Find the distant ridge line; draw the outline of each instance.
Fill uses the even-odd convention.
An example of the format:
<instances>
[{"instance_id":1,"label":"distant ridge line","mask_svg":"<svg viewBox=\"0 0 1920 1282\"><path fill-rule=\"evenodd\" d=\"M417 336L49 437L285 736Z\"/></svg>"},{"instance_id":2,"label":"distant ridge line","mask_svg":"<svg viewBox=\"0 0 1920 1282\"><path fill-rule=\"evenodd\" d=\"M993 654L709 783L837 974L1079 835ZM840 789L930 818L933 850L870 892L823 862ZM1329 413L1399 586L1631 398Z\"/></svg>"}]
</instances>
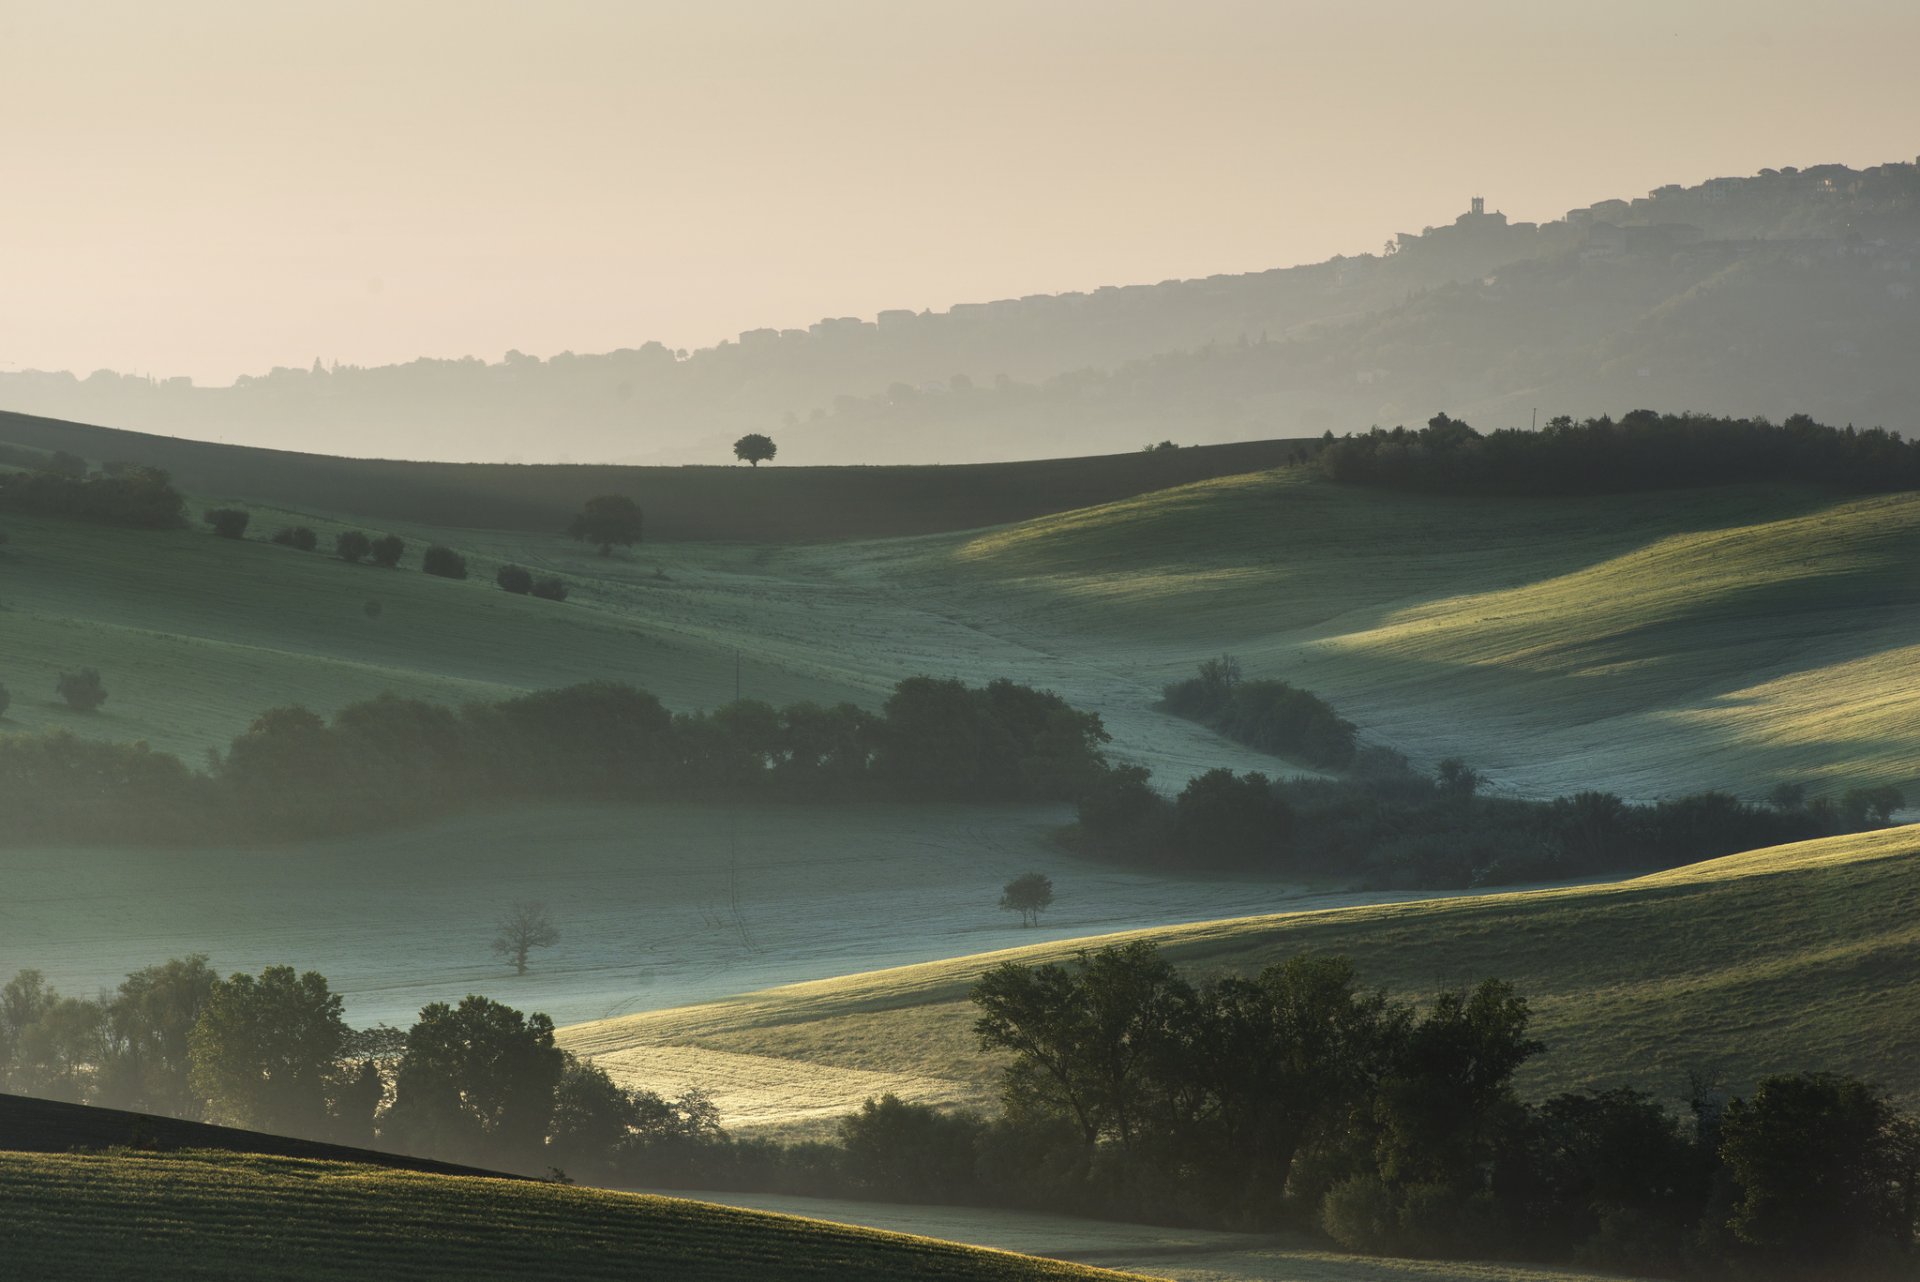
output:
<instances>
[{"instance_id":1,"label":"distant ridge line","mask_svg":"<svg viewBox=\"0 0 1920 1282\"><path fill-rule=\"evenodd\" d=\"M0 411L0 442L51 450L64 449L96 463L112 460L162 468L188 493L356 518L474 528L560 532L585 499L602 493L626 493L643 507L647 540L794 543L946 533L1016 522L1203 480L1278 467L1311 445L1302 437L1033 461L949 464L731 467L570 464L443 463L351 458L170 437Z\"/></svg>"}]
</instances>

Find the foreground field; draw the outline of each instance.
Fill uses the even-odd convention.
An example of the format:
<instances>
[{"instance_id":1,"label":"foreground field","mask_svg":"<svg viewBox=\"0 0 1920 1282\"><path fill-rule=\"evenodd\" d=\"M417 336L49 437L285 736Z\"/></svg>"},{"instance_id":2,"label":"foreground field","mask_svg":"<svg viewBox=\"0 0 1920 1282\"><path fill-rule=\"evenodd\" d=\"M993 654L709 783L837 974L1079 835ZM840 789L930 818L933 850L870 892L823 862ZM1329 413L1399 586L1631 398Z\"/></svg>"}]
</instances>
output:
<instances>
[{"instance_id":1,"label":"foreground field","mask_svg":"<svg viewBox=\"0 0 1920 1282\"><path fill-rule=\"evenodd\" d=\"M1623 1282L1617 1276L1524 1265L1360 1257L1330 1252L1292 1238L1114 1223L1019 1211L847 1201L772 1195L703 1192L693 1196L705 1201L945 1239L1186 1282Z\"/></svg>"},{"instance_id":2,"label":"foreground field","mask_svg":"<svg viewBox=\"0 0 1920 1282\"><path fill-rule=\"evenodd\" d=\"M1190 974L1244 973L1303 951L1351 955L1366 980L1411 998L1492 976L1511 980L1529 997L1549 1052L1524 1069L1520 1084L1529 1094L1630 1083L1674 1097L1684 1096L1692 1072L1742 1090L1766 1072L1827 1068L1875 1079L1908 1104L1920 1096L1920 826L1758 851L1618 883L1219 921L1017 949L750 994L718 1002L566 1028L561 1040L620 1074L622 1057L642 1048L694 1048L720 1063L742 1054L913 1079L944 1078L947 1095L990 1105L998 1061L975 1048L967 989L982 971L997 962L1059 960L1079 946L1150 937Z\"/></svg>"},{"instance_id":3,"label":"foreground field","mask_svg":"<svg viewBox=\"0 0 1920 1282\"><path fill-rule=\"evenodd\" d=\"M40 849L0 852L0 983L24 966L42 969L61 990L87 995L165 957L205 951L223 972L285 963L327 974L355 1023L410 1024L424 1003L478 992L565 1023L705 1000L806 976L824 976L1101 931L1254 912L1315 900L1302 888L1261 879L1168 880L1072 858L1050 846L1048 832L1066 817L1059 807L875 806L838 810L662 804L642 807L527 807L360 838L229 850ZM488 951L496 918L519 899L545 900L562 932L558 946L535 955L531 973L518 977ZM1059 902L1036 931L996 907L1002 884L1030 868L1053 875ZM675 1086L706 1084L730 1104L747 1102L735 1087L763 1065L674 1065L656 1060L655 1068ZM853 1073L833 1098L851 1108L880 1084Z\"/></svg>"},{"instance_id":4,"label":"foreground field","mask_svg":"<svg viewBox=\"0 0 1920 1282\"><path fill-rule=\"evenodd\" d=\"M49 1156L0 1153L0 1233L8 1276L138 1279L439 1279L557 1277L582 1280L645 1277L733 1282L739 1279L914 1279L992 1282L1115 1277L1092 1269L918 1238L683 1201L530 1182L433 1175L335 1163L221 1154Z\"/></svg>"}]
</instances>

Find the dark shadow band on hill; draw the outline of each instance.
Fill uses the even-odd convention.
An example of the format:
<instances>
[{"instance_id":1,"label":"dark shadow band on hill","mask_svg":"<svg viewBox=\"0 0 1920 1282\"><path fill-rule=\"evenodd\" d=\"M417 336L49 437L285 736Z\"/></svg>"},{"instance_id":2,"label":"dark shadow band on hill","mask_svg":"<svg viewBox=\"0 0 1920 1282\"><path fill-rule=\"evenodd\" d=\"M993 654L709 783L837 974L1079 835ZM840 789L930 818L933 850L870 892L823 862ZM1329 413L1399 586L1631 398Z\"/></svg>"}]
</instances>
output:
<instances>
[{"instance_id":1,"label":"dark shadow band on hill","mask_svg":"<svg viewBox=\"0 0 1920 1282\"><path fill-rule=\"evenodd\" d=\"M656 467L578 464L455 464L345 458L174 438L0 411L0 442L73 453L94 463L117 461L164 469L184 491L317 512L446 526L560 532L588 497L611 493L630 497L644 510L647 540L794 543L932 534L987 527L1105 503L1191 482L1278 467L1312 447L1301 440L1273 440L1027 462L942 465L811 467Z\"/></svg>"},{"instance_id":2,"label":"dark shadow band on hill","mask_svg":"<svg viewBox=\"0 0 1920 1282\"><path fill-rule=\"evenodd\" d=\"M152 1151L204 1150L349 1163L432 1174L521 1179L525 1176L381 1151L358 1148L136 1112L0 1093L0 1151L59 1153L123 1148Z\"/></svg>"}]
</instances>

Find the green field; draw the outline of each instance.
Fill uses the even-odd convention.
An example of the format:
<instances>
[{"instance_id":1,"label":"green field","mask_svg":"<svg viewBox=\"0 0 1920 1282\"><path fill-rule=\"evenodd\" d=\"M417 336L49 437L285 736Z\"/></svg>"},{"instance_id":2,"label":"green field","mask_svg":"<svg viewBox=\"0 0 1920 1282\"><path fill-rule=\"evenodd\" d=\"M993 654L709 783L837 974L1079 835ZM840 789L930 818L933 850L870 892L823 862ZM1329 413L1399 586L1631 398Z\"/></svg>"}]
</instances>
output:
<instances>
[{"instance_id":1,"label":"green field","mask_svg":"<svg viewBox=\"0 0 1920 1282\"><path fill-rule=\"evenodd\" d=\"M677 1200L529 1182L424 1174L337 1163L219 1153L70 1155L0 1154L0 1233L8 1277L140 1279L444 1279L549 1277L737 1282L738 1278L996 1281L1121 1277L1089 1268L919 1238Z\"/></svg>"},{"instance_id":2,"label":"green field","mask_svg":"<svg viewBox=\"0 0 1920 1282\"><path fill-rule=\"evenodd\" d=\"M1530 999L1549 1052L1524 1069L1520 1085L1530 1094L1631 1083L1673 1098L1684 1095L1689 1071L1719 1077L1738 1090L1765 1073L1827 1068L1877 1080L1907 1104L1920 1100L1920 827L1911 826L1743 854L1623 882L1219 921L1054 943L769 990L713 1003L570 1027L561 1039L579 1054L603 1057L614 1072L634 1047L698 1048L721 1062L735 1054L794 1059L813 1066L946 1079L949 1094L989 1104L999 1060L976 1049L966 991L984 969L999 962L1059 960L1079 947L1147 937L1192 974L1245 973L1303 951L1351 956L1364 979L1411 999L1492 976L1511 980Z\"/></svg>"},{"instance_id":3,"label":"green field","mask_svg":"<svg viewBox=\"0 0 1920 1282\"><path fill-rule=\"evenodd\" d=\"M1274 769L1273 760L1152 710L1160 686L1223 648L1238 653L1250 675L1280 676L1326 696L1370 738L1428 761L1461 754L1507 792L1541 796L1602 787L1639 799L1717 786L1751 798L1784 780L1832 793L1860 784L1920 781L1920 687L1905 677L1920 659L1910 625L1920 601L1920 496L1844 498L1805 489L1743 488L1547 501L1469 501L1342 488L1285 470L1230 477L983 532L797 546L657 542L607 559L553 535L387 522L412 548L443 541L469 555L475 577L458 583L189 531L140 533L17 518L0 520L12 539L0 556L0 680L15 692L9 728L65 727L197 755L226 741L264 707L295 700L325 712L385 690L455 701L598 677L632 680L679 708L715 707L739 688L751 698L878 701L897 679L919 673L1028 680L1102 713L1115 736L1114 755L1147 763L1169 787L1212 765ZM102 670L112 697L99 716L73 717L52 700L56 671L83 662ZM566 577L575 594L562 606L497 592L490 575L507 560ZM259 508L256 535L297 519L329 538L342 525L326 516Z\"/></svg>"}]
</instances>

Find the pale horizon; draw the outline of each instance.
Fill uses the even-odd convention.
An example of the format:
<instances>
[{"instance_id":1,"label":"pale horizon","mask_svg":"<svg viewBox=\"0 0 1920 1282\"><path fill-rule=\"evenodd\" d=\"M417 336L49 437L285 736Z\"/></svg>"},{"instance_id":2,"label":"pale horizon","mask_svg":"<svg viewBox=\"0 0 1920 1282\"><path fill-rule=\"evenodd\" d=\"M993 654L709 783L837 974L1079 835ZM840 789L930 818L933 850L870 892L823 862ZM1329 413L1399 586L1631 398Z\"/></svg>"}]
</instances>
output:
<instances>
[{"instance_id":1,"label":"pale horizon","mask_svg":"<svg viewBox=\"0 0 1920 1282\"><path fill-rule=\"evenodd\" d=\"M1322 6L968 5L707 6L695 13L649 5L339 6L303 14L205 2L159 12L121 3L68 8L29 0L0 15L0 102L15 197L0 218L0 271L11 304L0 322L0 370L106 368L218 385L276 366L610 350L654 341L695 349L757 327L797 328L827 317L1256 270L1377 251L1391 234L1451 220L1475 194L1516 220L1545 221L1592 201L1771 167L1911 161L1920 149L1920 88L1901 63L1920 42L1920 13L1893 3L1694 5L1682 14L1636 0L1596 14L1488 2L1441 15L1400 1L1355 17ZM1710 116L1679 101L1726 104Z\"/></svg>"}]
</instances>

